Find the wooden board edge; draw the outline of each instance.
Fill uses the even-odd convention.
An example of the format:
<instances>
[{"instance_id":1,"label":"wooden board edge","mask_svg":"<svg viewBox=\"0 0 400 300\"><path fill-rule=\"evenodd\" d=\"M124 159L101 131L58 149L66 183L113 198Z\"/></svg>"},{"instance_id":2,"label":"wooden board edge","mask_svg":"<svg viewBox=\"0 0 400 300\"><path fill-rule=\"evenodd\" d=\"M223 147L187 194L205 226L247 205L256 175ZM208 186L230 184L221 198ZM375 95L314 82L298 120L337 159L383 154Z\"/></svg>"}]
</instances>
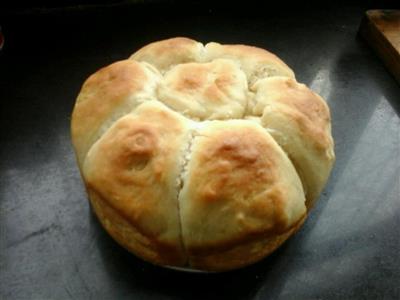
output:
<instances>
[{"instance_id":1,"label":"wooden board edge","mask_svg":"<svg viewBox=\"0 0 400 300\"><path fill-rule=\"evenodd\" d=\"M358 33L368 44L380 58L384 63L386 67L389 71L395 78L398 84L400 85L400 57L393 45L389 42L383 34L368 17L368 10L364 16L360 24Z\"/></svg>"}]
</instances>

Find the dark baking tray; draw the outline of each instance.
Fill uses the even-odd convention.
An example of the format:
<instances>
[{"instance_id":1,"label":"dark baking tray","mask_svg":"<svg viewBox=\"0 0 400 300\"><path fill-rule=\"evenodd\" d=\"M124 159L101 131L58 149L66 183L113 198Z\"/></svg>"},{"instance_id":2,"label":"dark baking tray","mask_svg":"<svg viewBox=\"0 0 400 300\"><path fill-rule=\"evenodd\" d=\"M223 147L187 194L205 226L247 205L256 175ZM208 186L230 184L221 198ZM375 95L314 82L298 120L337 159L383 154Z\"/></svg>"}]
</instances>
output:
<instances>
[{"instance_id":1,"label":"dark baking tray","mask_svg":"<svg viewBox=\"0 0 400 300\"><path fill-rule=\"evenodd\" d=\"M174 14L174 7L153 5L139 5L38 9L6 13L0 20L5 37L5 44L0 56L0 102L1 108L0 131L0 299L303 299L399 299L400 267L400 173L400 88L365 43L355 36L365 7L351 6L320 8L265 10L258 16L241 16L239 9L230 13L222 8L204 7ZM129 55L147 42L178 35L191 37L204 42L215 40L224 43L246 43L266 48L276 53L295 70L298 80L309 85L326 98L331 108L336 146L337 161L329 182L303 228L272 256L252 266L237 271L219 274L190 274L159 268L143 262L121 248L105 233L91 212L78 171L70 142L69 125L73 103L84 79L99 68ZM189 15L196 10L197 16Z\"/></svg>"}]
</instances>

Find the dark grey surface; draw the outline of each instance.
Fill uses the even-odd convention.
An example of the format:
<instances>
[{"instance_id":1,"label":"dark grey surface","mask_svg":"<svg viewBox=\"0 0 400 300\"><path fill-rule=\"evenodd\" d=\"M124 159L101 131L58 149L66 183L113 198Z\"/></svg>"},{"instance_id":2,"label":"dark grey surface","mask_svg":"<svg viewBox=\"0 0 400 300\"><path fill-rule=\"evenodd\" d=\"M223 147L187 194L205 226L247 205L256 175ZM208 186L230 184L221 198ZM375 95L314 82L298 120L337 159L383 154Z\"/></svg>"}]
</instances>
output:
<instances>
[{"instance_id":1,"label":"dark grey surface","mask_svg":"<svg viewBox=\"0 0 400 300\"><path fill-rule=\"evenodd\" d=\"M133 9L77 15L73 20L64 14L53 16L6 18L3 27L6 38L5 48L0 57L1 144L0 151L0 299L7 299L323 299L400 299L400 198L400 88L365 44L355 36L363 12L361 8L346 8L271 13L258 17L217 16L210 12L207 17L170 16L154 17L150 11ZM141 261L118 246L102 229L90 210L72 151L69 133L70 114L74 100L84 79L98 68L126 56L147 42L177 35L184 35L206 42L212 40L228 43L245 43L267 48L281 56L296 72L298 80L309 85L327 99L332 112L337 161L330 180L317 205L302 229L272 256L253 266L234 272L210 275L186 274L155 267Z\"/></svg>"}]
</instances>

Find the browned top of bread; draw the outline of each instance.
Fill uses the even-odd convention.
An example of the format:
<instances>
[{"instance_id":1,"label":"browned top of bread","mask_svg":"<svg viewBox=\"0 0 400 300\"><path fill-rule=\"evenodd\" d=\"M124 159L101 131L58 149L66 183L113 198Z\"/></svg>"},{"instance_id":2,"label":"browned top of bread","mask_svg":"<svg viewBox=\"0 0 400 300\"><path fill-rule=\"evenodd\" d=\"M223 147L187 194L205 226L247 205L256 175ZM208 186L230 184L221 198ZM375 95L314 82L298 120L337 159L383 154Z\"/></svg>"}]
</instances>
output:
<instances>
[{"instance_id":1,"label":"browned top of bread","mask_svg":"<svg viewBox=\"0 0 400 300\"><path fill-rule=\"evenodd\" d=\"M180 171L180 164L176 158L181 156L183 150L181 145L185 142L187 127L183 118L174 112L165 109L157 102L146 102L133 112L117 120L111 127L93 146L90 150L83 166L83 171L88 187L96 191L101 197L107 201L145 235L163 239L167 242L171 239L175 241L179 240L179 223L177 211L177 188L176 181Z\"/></svg>"},{"instance_id":2,"label":"browned top of bread","mask_svg":"<svg viewBox=\"0 0 400 300\"><path fill-rule=\"evenodd\" d=\"M142 99L149 100L160 78L156 70L153 70L151 66L143 63L139 63L133 60L123 60L115 63L107 67L101 69L87 79L82 88L75 105L71 126L73 142L76 148L79 161L81 165L89 149L93 144L116 120L137 107Z\"/></svg>"},{"instance_id":3,"label":"browned top of bread","mask_svg":"<svg viewBox=\"0 0 400 300\"><path fill-rule=\"evenodd\" d=\"M266 134L264 129L258 124L242 120L232 120L228 121L214 121L198 131L191 148L191 156L184 175L185 183L179 198L184 242L190 251L208 251L228 247L260 236L273 235L287 231L293 225L307 212L304 203L304 195L300 181L293 166L283 151L270 135Z\"/></svg>"},{"instance_id":4,"label":"browned top of bread","mask_svg":"<svg viewBox=\"0 0 400 300\"><path fill-rule=\"evenodd\" d=\"M118 213L138 236L146 237L144 249L154 243L167 246L185 261L202 261L198 256L219 257L216 253L223 250L232 253L245 253L244 248L236 252L230 250L242 244L261 245L259 239L274 238L276 246L301 222L324 186L334 161L333 142L331 135L329 108L322 98L295 80L293 71L276 56L265 50L250 46L238 45L203 44L187 38L176 38L150 44L133 54L130 59L115 63L98 71L85 82L76 103L72 118L72 137L82 174L89 190L96 202L100 213L103 204L113 209L112 218ZM244 261L236 257L237 265L244 265ZM119 238L129 248L129 241Z\"/></svg>"}]
</instances>

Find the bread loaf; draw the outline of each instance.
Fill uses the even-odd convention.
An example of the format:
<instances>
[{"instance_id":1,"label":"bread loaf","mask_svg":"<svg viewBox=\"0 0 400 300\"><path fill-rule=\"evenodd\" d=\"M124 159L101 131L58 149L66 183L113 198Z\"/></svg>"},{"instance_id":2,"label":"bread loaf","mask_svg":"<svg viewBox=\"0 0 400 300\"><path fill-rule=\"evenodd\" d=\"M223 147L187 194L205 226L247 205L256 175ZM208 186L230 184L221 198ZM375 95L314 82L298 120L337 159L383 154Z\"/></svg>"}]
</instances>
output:
<instances>
[{"instance_id":1,"label":"bread loaf","mask_svg":"<svg viewBox=\"0 0 400 300\"><path fill-rule=\"evenodd\" d=\"M323 99L304 85L297 82L293 71L280 59L266 50L244 45L223 45L213 42L205 45L187 38L174 38L149 44L135 53L128 59L111 64L91 75L83 85L73 110L71 127L73 143L81 173L93 208L104 228L118 243L144 260L158 265L181 267L210 271L222 271L242 267L258 261L276 249L301 226L328 179L335 158L329 108Z\"/></svg>"}]
</instances>

